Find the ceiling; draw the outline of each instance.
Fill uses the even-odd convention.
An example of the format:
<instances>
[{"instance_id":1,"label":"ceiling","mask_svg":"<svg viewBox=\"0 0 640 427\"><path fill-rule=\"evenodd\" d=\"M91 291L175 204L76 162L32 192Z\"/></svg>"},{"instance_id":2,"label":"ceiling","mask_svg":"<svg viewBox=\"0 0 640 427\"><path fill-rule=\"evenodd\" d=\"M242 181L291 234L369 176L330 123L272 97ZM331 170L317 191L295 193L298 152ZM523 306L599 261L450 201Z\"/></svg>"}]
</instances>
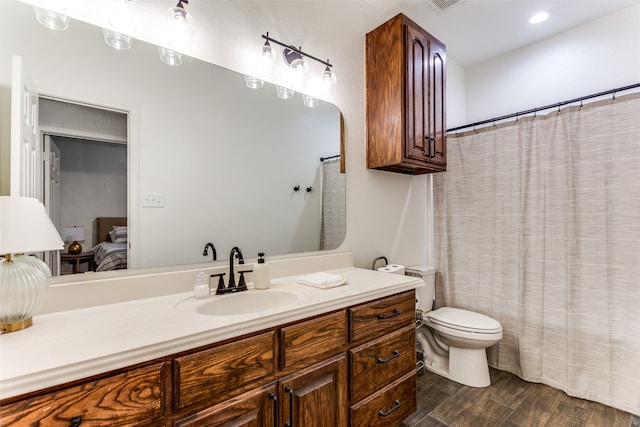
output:
<instances>
[{"instance_id":1,"label":"ceiling","mask_svg":"<svg viewBox=\"0 0 640 427\"><path fill-rule=\"evenodd\" d=\"M562 32L634 4L639 4L640 0L462 0L443 10L429 3L448 3L452 0L369 0L368 6L382 10L397 9L405 11L415 21L441 40L446 40L447 53L463 66L467 67ZM527 22L534 13L545 10L552 16L544 22L534 26Z\"/></svg>"}]
</instances>

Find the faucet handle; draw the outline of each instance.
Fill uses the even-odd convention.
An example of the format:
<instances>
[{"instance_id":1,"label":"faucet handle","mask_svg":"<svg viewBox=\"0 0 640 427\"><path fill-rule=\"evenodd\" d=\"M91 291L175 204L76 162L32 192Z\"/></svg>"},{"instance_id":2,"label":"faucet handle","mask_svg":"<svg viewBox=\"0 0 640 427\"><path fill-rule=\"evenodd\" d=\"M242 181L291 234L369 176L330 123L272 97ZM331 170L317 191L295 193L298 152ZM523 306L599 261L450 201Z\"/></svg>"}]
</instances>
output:
<instances>
[{"instance_id":1,"label":"faucet handle","mask_svg":"<svg viewBox=\"0 0 640 427\"><path fill-rule=\"evenodd\" d=\"M225 273L220 273L216 274L211 274L210 277L219 277L218 282L218 284L216 290L216 295L223 294L225 291L224 279L222 278L227 274Z\"/></svg>"},{"instance_id":2,"label":"faucet handle","mask_svg":"<svg viewBox=\"0 0 640 427\"><path fill-rule=\"evenodd\" d=\"M237 287L237 291L242 291L247 290L247 287L244 274L252 272L254 270L241 270L243 271L238 271L240 275L239 282Z\"/></svg>"}]
</instances>

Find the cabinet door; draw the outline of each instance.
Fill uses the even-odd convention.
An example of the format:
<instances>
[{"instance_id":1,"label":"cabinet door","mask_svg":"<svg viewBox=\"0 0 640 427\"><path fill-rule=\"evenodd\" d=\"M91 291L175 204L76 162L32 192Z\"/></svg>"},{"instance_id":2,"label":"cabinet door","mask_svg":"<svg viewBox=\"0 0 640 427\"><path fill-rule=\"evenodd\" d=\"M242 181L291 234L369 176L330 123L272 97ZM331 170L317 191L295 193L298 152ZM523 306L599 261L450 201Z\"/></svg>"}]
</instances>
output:
<instances>
[{"instance_id":1,"label":"cabinet door","mask_svg":"<svg viewBox=\"0 0 640 427\"><path fill-rule=\"evenodd\" d=\"M428 133L426 140L430 145L427 150L429 157L429 162L436 167L440 166L441 170L446 170L446 119L445 115L446 109L445 101L446 57L446 50L444 45L436 39L430 37L428 40L429 52L429 71L430 77L429 86L429 118L428 122L429 126Z\"/></svg>"},{"instance_id":2,"label":"cabinet door","mask_svg":"<svg viewBox=\"0 0 640 427\"><path fill-rule=\"evenodd\" d=\"M346 371L347 365L345 355L339 355L280 380L279 390L282 402L280 412L281 425L287 427L347 427L347 386Z\"/></svg>"},{"instance_id":3,"label":"cabinet door","mask_svg":"<svg viewBox=\"0 0 640 427\"><path fill-rule=\"evenodd\" d=\"M406 46L407 68L406 125L405 156L411 159L422 161L429 160L430 143L428 132L428 109L429 101L428 97L429 65L428 41L423 31L410 25L406 25Z\"/></svg>"},{"instance_id":4,"label":"cabinet door","mask_svg":"<svg viewBox=\"0 0 640 427\"><path fill-rule=\"evenodd\" d=\"M174 427L277 427L277 408L278 402L275 382L246 393L176 422Z\"/></svg>"}]
</instances>

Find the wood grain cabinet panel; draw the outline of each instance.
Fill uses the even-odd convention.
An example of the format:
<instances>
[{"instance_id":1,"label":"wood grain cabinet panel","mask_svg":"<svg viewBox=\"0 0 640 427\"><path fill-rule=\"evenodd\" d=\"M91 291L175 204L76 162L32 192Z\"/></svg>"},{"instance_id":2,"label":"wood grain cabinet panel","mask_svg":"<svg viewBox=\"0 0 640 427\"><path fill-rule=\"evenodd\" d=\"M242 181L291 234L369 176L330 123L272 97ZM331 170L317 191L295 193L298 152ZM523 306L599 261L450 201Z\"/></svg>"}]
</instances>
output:
<instances>
[{"instance_id":1,"label":"wood grain cabinet panel","mask_svg":"<svg viewBox=\"0 0 640 427\"><path fill-rule=\"evenodd\" d=\"M410 324L415 324L415 292L412 290L403 293L383 298L351 308L350 311L350 334L352 344L358 344L381 336Z\"/></svg>"},{"instance_id":2,"label":"wood grain cabinet panel","mask_svg":"<svg viewBox=\"0 0 640 427\"><path fill-rule=\"evenodd\" d=\"M29 426L66 427L76 425L84 427L123 426L156 426L164 424L164 383L166 372L165 363L159 363L146 367L138 368L124 373L66 388L36 397L24 399L12 404L0 406L0 426L25 427Z\"/></svg>"},{"instance_id":3,"label":"wood grain cabinet panel","mask_svg":"<svg viewBox=\"0 0 640 427\"><path fill-rule=\"evenodd\" d=\"M302 370L280 380L279 389L282 403L280 407L281 426L318 427L346 427L348 422L347 377L347 365L346 356L342 354Z\"/></svg>"},{"instance_id":4,"label":"wood grain cabinet panel","mask_svg":"<svg viewBox=\"0 0 640 427\"><path fill-rule=\"evenodd\" d=\"M281 369L285 370L303 367L321 361L346 350L347 336L346 311L341 311L291 325L281 328L280 333L281 356L282 360Z\"/></svg>"},{"instance_id":5,"label":"wood grain cabinet panel","mask_svg":"<svg viewBox=\"0 0 640 427\"><path fill-rule=\"evenodd\" d=\"M277 417L278 413L277 407L279 403L277 396L276 382L273 382L233 398L188 417L175 422L174 427L221 427L225 426L244 427L274 427L278 425Z\"/></svg>"},{"instance_id":6,"label":"wood grain cabinet panel","mask_svg":"<svg viewBox=\"0 0 640 427\"><path fill-rule=\"evenodd\" d=\"M376 391L380 388L389 384L398 378L415 368L416 364L415 338L416 334L414 325L409 325L400 330L387 335L383 337L350 350L350 374L351 396L352 401L360 400Z\"/></svg>"},{"instance_id":7,"label":"wood grain cabinet panel","mask_svg":"<svg viewBox=\"0 0 640 427\"><path fill-rule=\"evenodd\" d=\"M446 48L443 44L407 17L400 14L366 34L367 161L367 167L409 174L421 174L446 171L446 132L445 107Z\"/></svg>"},{"instance_id":8,"label":"wood grain cabinet panel","mask_svg":"<svg viewBox=\"0 0 640 427\"><path fill-rule=\"evenodd\" d=\"M384 388L377 393L351 406L350 413L351 426L359 426L376 427L380 426L391 427L397 426L401 424L403 420L416 411L417 407L416 396L417 388L417 383L415 370L403 376L393 383Z\"/></svg>"},{"instance_id":9,"label":"wood grain cabinet panel","mask_svg":"<svg viewBox=\"0 0 640 427\"><path fill-rule=\"evenodd\" d=\"M174 359L174 405L176 409L181 409L199 402L205 402L209 406L249 390L263 383L268 382L275 372L274 342L275 332L270 331Z\"/></svg>"}]
</instances>

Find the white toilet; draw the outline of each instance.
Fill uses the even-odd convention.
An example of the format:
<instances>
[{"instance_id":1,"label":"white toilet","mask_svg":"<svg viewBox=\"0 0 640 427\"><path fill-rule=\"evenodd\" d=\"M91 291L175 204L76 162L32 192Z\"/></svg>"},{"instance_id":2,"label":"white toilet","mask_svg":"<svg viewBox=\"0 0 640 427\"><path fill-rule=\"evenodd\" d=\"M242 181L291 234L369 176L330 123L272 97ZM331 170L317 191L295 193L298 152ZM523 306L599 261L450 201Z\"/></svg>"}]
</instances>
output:
<instances>
[{"instance_id":1,"label":"white toilet","mask_svg":"<svg viewBox=\"0 0 640 427\"><path fill-rule=\"evenodd\" d=\"M435 291L435 267L411 267L406 269L408 275L423 277L426 286L416 289L417 309L422 311L423 323L417 330L417 342L424 353L424 367L430 371L467 386L476 387L486 387L490 385L490 380L486 352L487 348L499 342L503 337L501 324L493 318L467 310L445 307L432 310Z\"/></svg>"}]
</instances>

